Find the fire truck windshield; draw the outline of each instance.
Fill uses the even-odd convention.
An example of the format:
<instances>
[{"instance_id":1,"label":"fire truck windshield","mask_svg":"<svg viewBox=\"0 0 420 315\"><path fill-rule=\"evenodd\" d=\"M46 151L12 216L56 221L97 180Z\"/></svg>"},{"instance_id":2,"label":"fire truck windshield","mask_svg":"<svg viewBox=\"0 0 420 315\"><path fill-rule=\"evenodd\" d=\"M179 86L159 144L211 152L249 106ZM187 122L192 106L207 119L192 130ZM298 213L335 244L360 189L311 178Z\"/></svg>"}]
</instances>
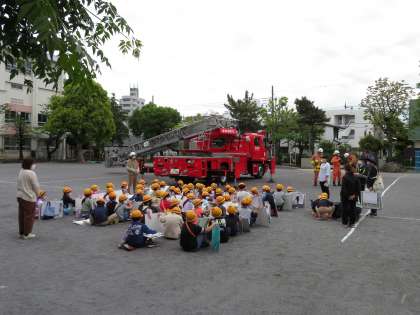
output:
<instances>
[{"instance_id":1,"label":"fire truck windshield","mask_svg":"<svg viewBox=\"0 0 420 315\"><path fill-rule=\"evenodd\" d=\"M215 138L217 139L213 139L212 142L211 146L214 148L220 148L224 147L226 143L226 139L222 138Z\"/></svg>"}]
</instances>

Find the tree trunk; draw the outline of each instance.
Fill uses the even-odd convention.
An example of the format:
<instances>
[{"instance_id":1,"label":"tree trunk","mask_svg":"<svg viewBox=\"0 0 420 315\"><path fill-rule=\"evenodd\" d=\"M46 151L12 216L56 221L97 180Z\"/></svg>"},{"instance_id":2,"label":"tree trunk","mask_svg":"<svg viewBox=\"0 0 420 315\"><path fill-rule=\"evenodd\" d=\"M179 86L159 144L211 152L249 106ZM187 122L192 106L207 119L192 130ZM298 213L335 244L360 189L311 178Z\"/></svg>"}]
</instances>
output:
<instances>
[{"instance_id":1,"label":"tree trunk","mask_svg":"<svg viewBox=\"0 0 420 315\"><path fill-rule=\"evenodd\" d=\"M84 151L82 147L82 144L77 144L76 147L76 154L79 162L82 163L86 163L85 159L84 158Z\"/></svg>"}]
</instances>

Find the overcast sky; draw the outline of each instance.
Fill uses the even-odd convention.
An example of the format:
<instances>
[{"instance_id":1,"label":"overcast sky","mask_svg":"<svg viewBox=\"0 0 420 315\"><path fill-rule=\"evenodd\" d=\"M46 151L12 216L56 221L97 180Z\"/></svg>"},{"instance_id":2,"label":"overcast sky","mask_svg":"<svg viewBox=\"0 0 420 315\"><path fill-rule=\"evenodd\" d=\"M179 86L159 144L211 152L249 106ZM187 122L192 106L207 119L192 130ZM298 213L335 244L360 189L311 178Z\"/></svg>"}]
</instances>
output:
<instances>
[{"instance_id":1,"label":"overcast sky","mask_svg":"<svg viewBox=\"0 0 420 315\"><path fill-rule=\"evenodd\" d=\"M345 102L351 105L358 105L365 94L367 86L380 77L388 77L393 80L405 80L413 86L419 81L420 39L419 18L420 0L360 0L346 1L328 0L260 1L214 0L210 1L170 0L113 0L121 15L125 17L143 43L140 60L121 55L114 42L106 46L106 51L113 67L110 71L103 66L103 74L98 79L109 92L115 92L118 97L128 93L130 84L139 84L140 94L148 102L154 94L155 104L176 107L183 115L207 112L211 110L223 112L227 92L237 98L243 97L246 88L257 98L268 98L273 84L276 96L287 96L291 104L296 97L305 96L315 101L316 105L324 109L343 107Z\"/></svg>"}]
</instances>

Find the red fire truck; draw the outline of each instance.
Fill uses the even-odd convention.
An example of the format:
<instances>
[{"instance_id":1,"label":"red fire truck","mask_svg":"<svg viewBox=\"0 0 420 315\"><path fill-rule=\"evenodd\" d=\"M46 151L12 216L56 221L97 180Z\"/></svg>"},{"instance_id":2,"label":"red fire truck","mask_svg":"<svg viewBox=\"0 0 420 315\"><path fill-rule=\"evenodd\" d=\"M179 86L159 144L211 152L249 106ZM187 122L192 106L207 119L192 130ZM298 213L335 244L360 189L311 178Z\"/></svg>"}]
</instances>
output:
<instances>
[{"instance_id":1,"label":"red fire truck","mask_svg":"<svg viewBox=\"0 0 420 315\"><path fill-rule=\"evenodd\" d=\"M129 146L124 154L125 158L128 151L135 151L140 158L152 154L153 166L152 170L156 176L168 176L176 179L180 178L189 181L196 179L203 180L212 180L231 181L239 179L241 175L251 175L259 179L269 170L273 175L275 170L275 162L267 145L266 132L262 131L255 133L248 133L239 134L234 121L217 116L211 116L200 121L184 127L176 129L144 141Z\"/></svg>"}]
</instances>

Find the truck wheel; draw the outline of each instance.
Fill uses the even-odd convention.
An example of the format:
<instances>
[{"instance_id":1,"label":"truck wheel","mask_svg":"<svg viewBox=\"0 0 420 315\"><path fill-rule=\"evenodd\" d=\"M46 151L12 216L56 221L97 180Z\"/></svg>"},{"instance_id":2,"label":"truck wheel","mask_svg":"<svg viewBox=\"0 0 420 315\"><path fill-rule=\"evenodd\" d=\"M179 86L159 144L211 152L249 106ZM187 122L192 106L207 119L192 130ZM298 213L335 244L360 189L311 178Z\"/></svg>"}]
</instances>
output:
<instances>
[{"instance_id":1,"label":"truck wheel","mask_svg":"<svg viewBox=\"0 0 420 315\"><path fill-rule=\"evenodd\" d=\"M258 168L258 172L255 176L254 174L254 178L259 179L263 177L265 173L264 168L265 167L261 164L259 164Z\"/></svg>"}]
</instances>

